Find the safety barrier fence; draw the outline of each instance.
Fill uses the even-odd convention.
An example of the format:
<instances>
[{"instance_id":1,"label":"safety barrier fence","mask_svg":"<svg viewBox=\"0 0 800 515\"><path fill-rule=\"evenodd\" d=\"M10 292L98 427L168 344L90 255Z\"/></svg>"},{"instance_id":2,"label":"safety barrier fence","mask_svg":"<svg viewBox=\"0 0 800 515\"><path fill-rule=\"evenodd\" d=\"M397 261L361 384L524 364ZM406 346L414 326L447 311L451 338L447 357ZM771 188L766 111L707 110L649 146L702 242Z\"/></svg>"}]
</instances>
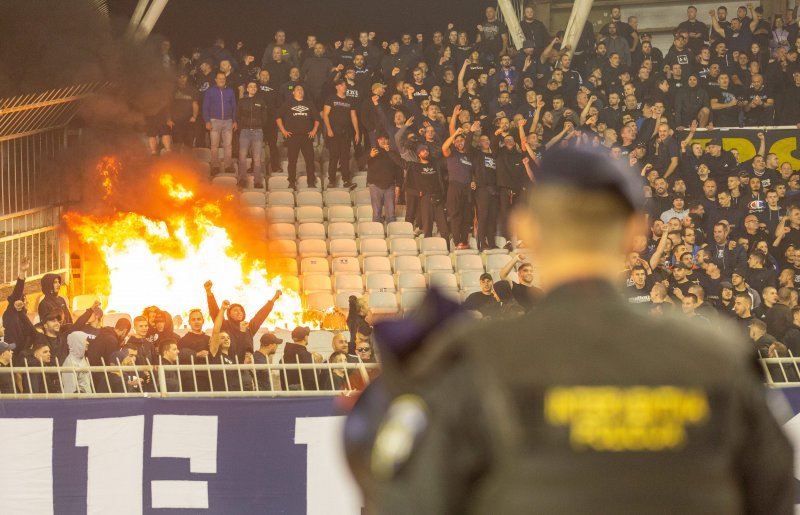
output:
<instances>
[{"instance_id":1,"label":"safety barrier fence","mask_svg":"<svg viewBox=\"0 0 800 515\"><path fill-rule=\"evenodd\" d=\"M759 364L764 374L766 384L772 387L796 387L800 386L800 357L791 356L791 350L789 357L768 357L759 359Z\"/></svg>"},{"instance_id":2,"label":"safety barrier fence","mask_svg":"<svg viewBox=\"0 0 800 515\"><path fill-rule=\"evenodd\" d=\"M171 397L180 398L203 397L310 397L348 395L365 387L379 370L379 363L348 363L208 364L195 362L180 364L151 364L144 365L63 366L57 363L49 366L14 366L0 367L0 375L8 375L14 383L14 393L0 393L0 399L68 399L142 397ZM80 391L80 384L91 384L91 391ZM114 392L113 384L119 385Z\"/></svg>"}]
</instances>

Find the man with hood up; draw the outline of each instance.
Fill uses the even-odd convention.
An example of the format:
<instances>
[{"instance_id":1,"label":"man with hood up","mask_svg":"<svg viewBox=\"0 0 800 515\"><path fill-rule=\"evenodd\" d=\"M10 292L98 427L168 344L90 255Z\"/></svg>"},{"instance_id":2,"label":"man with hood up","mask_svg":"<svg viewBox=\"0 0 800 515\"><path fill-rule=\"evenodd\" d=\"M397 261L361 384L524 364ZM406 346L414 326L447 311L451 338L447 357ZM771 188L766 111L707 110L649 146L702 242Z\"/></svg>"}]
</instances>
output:
<instances>
[{"instance_id":1,"label":"man with hood up","mask_svg":"<svg viewBox=\"0 0 800 515\"><path fill-rule=\"evenodd\" d=\"M246 317L244 307L239 304L231 304L227 314L227 318L223 321L221 329L230 336L231 341L229 353L233 362L244 363L245 353L253 350L253 337L271 312L275 303L282 294L282 290L277 290L274 295L254 316L249 323L245 321ZM219 306L211 290L213 285L212 281L207 281L204 285L206 291L209 313L212 319L216 319L219 312Z\"/></svg>"},{"instance_id":2,"label":"man with hood up","mask_svg":"<svg viewBox=\"0 0 800 515\"><path fill-rule=\"evenodd\" d=\"M89 362L91 366L100 366L114 364L116 363L113 358L115 353L119 351L124 341L131 329L131 321L126 318L122 318L116 321L115 327L104 327L100 329L95 339L89 347L87 354ZM97 392L110 392L109 377L102 372L92 372L94 386Z\"/></svg>"},{"instance_id":3,"label":"man with hood up","mask_svg":"<svg viewBox=\"0 0 800 515\"><path fill-rule=\"evenodd\" d=\"M73 321L66 300L58 295L59 290L62 284L61 275L48 273L43 276L41 280L41 288L44 295L39 304L38 309L38 313L40 320L44 319L46 314L58 308L63 312L63 323L72 325Z\"/></svg>"},{"instance_id":4,"label":"man with hood up","mask_svg":"<svg viewBox=\"0 0 800 515\"><path fill-rule=\"evenodd\" d=\"M24 286L25 280L30 268L30 261L26 256L21 263L18 277L12 293L8 298L8 305L2 316L2 322L4 329L4 341L9 344L15 345L15 363L18 363L21 355L27 350L35 331L34 327L27 315L24 291Z\"/></svg>"},{"instance_id":5,"label":"man with hood up","mask_svg":"<svg viewBox=\"0 0 800 515\"><path fill-rule=\"evenodd\" d=\"M81 331L77 331L70 333L67 337L68 355L63 364L64 367L75 367L84 368L89 366L89 362L86 356L86 353L89 346L89 334ZM91 378L89 371L75 371L71 372L62 372L61 377L63 389L63 393L92 393Z\"/></svg>"}]
</instances>

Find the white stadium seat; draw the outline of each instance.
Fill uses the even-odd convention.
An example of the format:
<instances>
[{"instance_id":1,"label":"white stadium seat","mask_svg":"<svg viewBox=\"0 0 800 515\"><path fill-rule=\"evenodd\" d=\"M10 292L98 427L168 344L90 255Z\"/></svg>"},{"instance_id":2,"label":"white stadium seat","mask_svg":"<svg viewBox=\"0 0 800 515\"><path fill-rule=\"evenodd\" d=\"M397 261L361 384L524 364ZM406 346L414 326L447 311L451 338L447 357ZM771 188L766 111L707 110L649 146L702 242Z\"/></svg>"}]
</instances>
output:
<instances>
[{"instance_id":1,"label":"white stadium seat","mask_svg":"<svg viewBox=\"0 0 800 515\"><path fill-rule=\"evenodd\" d=\"M325 191L324 197L325 205L329 207L334 206L340 205L345 206L352 206L352 200L349 191L340 190L342 191L333 190L335 191Z\"/></svg>"},{"instance_id":2,"label":"white stadium seat","mask_svg":"<svg viewBox=\"0 0 800 515\"><path fill-rule=\"evenodd\" d=\"M387 224L387 235L390 239L399 237L406 238L414 238L414 232L413 225L409 222L404 221L400 222L396 221L397 222L391 222Z\"/></svg>"},{"instance_id":3,"label":"white stadium seat","mask_svg":"<svg viewBox=\"0 0 800 515\"><path fill-rule=\"evenodd\" d=\"M411 272L422 273L422 267L420 259L418 256L397 256L394 260L394 269L395 273Z\"/></svg>"},{"instance_id":4,"label":"white stadium seat","mask_svg":"<svg viewBox=\"0 0 800 515\"><path fill-rule=\"evenodd\" d=\"M363 280L360 275L350 274L340 274L335 276L334 287L337 292L342 291L359 291L363 293L364 289Z\"/></svg>"},{"instance_id":5,"label":"white stadium seat","mask_svg":"<svg viewBox=\"0 0 800 515\"><path fill-rule=\"evenodd\" d=\"M298 251L301 257L327 257L328 255L327 245L325 240L300 240L298 247Z\"/></svg>"},{"instance_id":6,"label":"white stadium seat","mask_svg":"<svg viewBox=\"0 0 800 515\"><path fill-rule=\"evenodd\" d=\"M400 303L403 313L405 313L418 307L422 302L428 291L420 290L408 290L400 292Z\"/></svg>"},{"instance_id":7,"label":"white stadium seat","mask_svg":"<svg viewBox=\"0 0 800 515\"><path fill-rule=\"evenodd\" d=\"M266 195L264 192L256 191L246 191L241 193L240 198L241 203L246 206L266 207Z\"/></svg>"},{"instance_id":8,"label":"white stadium seat","mask_svg":"<svg viewBox=\"0 0 800 515\"><path fill-rule=\"evenodd\" d=\"M271 191L267 197L267 205L271 207L274 206L282 206L295 207L295 198L294 194L288 191Z\"/></svg>"},{"instance_id":9,"label":"white stadium seat","mask_svg":"<svg viewBox=\"0 0 800 515\"><path fill-rule=\"evenodd\" d=\"M461 290L469 290L480 289L480 277L484 272L476 270L466 270L459 273L460 282L459 280Z\"/></svg>"},{"instance_id":10,"label":"white stadium seat","mask_svg":"<svg viewBox=\"0 0 800 515\"><path fill-rule=\"evenodd\" d=\"M271 223L268 228L268 238L272 240L277 239L288 239L292 240L297 238L296 230L294 224L286 223Z\"/></svg>"},{"instance_id":11,"label":"white stadium seat","mask_svg":"<svg viewBox=\"0 0 800 515\"><path fill-rule=\"evenodd\" d=\"M417 246L417 242L411 238L398 238L390 239L390 251L392 256L398 256L409 255L416 256L419 254L419 250Z\"/></svg>"},{"instance_id":12,"label":"white stadium seat","mask_svg":"<svg viewBox=\"0 0 800 515\"><path fill-rule=\"evenodd\" d=\"M316 206L302 206L297 208L297 212L296 216L298 222L303 223L309 222L322 223L324 222L324 219L322 207Z\"/></svg>"},{"instance_id":13,"label":"white stadium seat","mask_svg":"<svg viewBox=\"0 0 800 515\"><path fill-rule=\"evenodd\" d=\"M211 160L211 152L210 148L197 147L192 149L192 156L201 161L210 162Z\"/></svg>"},{"instance_id":14,"label":"white stadium seat","mask_svg":"<svg viewBox=\"0 0 800 515\"><path fill-rule=\"evenodd\" d=\"M244 217L251 221L262 222L266 222L266 209L262 206L246 206L241 209Z\"/></svg>"},{"instance_id":15,"label":"white stadium seat","mask_svg":"<svg viewBox=\"0 0 800 515\"><path fill-rule=\"evenodd\" d=\"M290 192L291 190L289 182L287 176L270 176L267 182L267 188L271 193L280 192Z\"/></svg>"},{"instance_id":16,"label":"white stadium seat","mask_svg":"<svg viewBox=\"0 0 800 515\"><path fill-rule=\"evenodd\" d=\"M364 258L364 273L367 275L374 273L386 273L391 274L392 272L390 261L387 257L374 256Z\"/></svg>"},{"instance_id":17,"label":"white stadium seat","mask_svg":"<svg viewBox=\"0 0 800 515\"><path fill-rule=\"evenodd\" d=\"M373 256L388 256L388 251L385 239L360 239L360 255L364 257Z\"/></svg>"},{"instance_id":18,"label":"white stadium seat","mask_svg":"<svg viewBox=\"0 0 800 515\"><path fill-rule=\"evenodd\" d=\"M486 270L489 271L501 270L509 261L513 259L510 255L506 254L491 254L487 256Z\"/></svg>"},{"instance_id":19,"label":"white stadium seat","mask_svg":"<svg viewBox=\"0 0 800 515\"><path fill-rule=\"evenodd\" d=\"M374 273L367 276L367 289L370 293L378 291L392 292L396 292L396 286L394 281L394 277L390 274L378 273Z\"/></svg>"},{"instance_id":20,"label":"white stadium seat","mask_svg":"<svg viewBox=\"0 0 800 515\"><path fill-rule=\"evenodd\" d=\"M331 240L340 239L346 239L355 240L355 229L353 223L343 222L333 222L328 224L328 235Z\"/></svg>"},{"instance_id":21,"label":"white stadium seat","mask_svg":"<svg viewBox=\"0 0 800 515\"><path fill-rule=\"evenodd\" d=\"M286 206L270 206L267 211L267 218L274 223L289 223L294 224L295 220L295 212L293 208Z\"/></svg>"},{"instance_id":22,"label":"white stadium seat","mask_svg":"<svg viewBox=\"0 0 800 515\"><path fill-rule=\"evenodd\" d=\"M458 281L454 273L438 272L436 273L431 273L429 277L429 286L433 288L434 287L441 289L458 289Z\"/></svg>"},{"instance_id":23,"label":"white stadium seat","mask_svg":"<svg viewBox=\"0 0 800 515\"><path fill-rule=\"evenodd\" d=\"M315 222L311 222L299 224L297 231L299 240L316 239L322 240L326 239L325 228L324 224Z\"/></svg>"},{"instance_id":24,"label":"white stadium seat","mask_svg":"<svg viewBox=\"0 0 800 515\"><path fill-rule=\"evenodd\" d=\"M371 205L371 199L370 192L367 188L363 190L358 190L354 192L355 205L359 206L362 205Z\"/></svg>"},{"instance_id":25,"label":"white stadium seat","mask_svg":"<svg viewBox=\"0 0 800 515\"><path fill-rule=\"evenodd\" d=\"M386 292L374 292L369 295L368 302L369 309L374 313L379 314L394 314L399 312L399 309L396 296L394 293Z\"/></svg>"},{"instance_id":26,"label":"white stadium seat","mask_svg":"<svg viewBox=\"0 0 800 515\"><path fill-rule=\"evenodd\" d=\"M332 239L330 242L330 252L332 257L358 257L358 251L355 240L343 239Z\"/></svg>"},{"instance_id":27,"label":"white stadium seat","mask_svg":"<svg viewBox=\"0 0 800 515\"><path fill-rule=\"evenodd\" d=\"M340 205L332 206L328 209L328 219L330 223L341 222L352 223L355 221L352 207L348 206Z\"/></svg>"},{"instance_id":28,"label":"white stadium seat","mask_svg":"<svg viewBox=\"0 0 800 515\"><path fill-rule=\"evenodd\" d=\"M483 262L480 256L476 254L463 254L456 256L456 268L458 271L471 270L479 270L482 272L484 271L484 267Z\"/></svg>"},{"instance_id":29,"label":"white stadium seat","mask_svg":"<svg viewBox=\"0 0 800 515\"><path fill-rule=\"evenodd\" d=\"M442 272L453 272L452 262L449 256L439 255L432 255L426 257L424 264L425 273Z\"/></svg>"},{"instance_id":30,"label":"white stadium seat","mask_svg":"<svg viewBox=\"0 0 800 515\"><path fill-rule=\"evenodd\" d=\"M336 275L343 274L357 274L360 276L362 272L360 264L358 259L353 257L336 257L331 260L331 265L332 273Z\"/></svg>"},{"instance_id":31,"label":"white stadium seat","mask_svg":"<svg viewBox=\"0 0 800 515\"><path fill-rule=\"evenodd\" d=\"M421 240L420 249L420 254L427 255L450 255L447 246L447 242L444 238L438 237L426 237Z\"/></svg>"},{"instance_id":32,"label":"white stadium seat","mask_svg":"<svg viewBox=\"0 0 800 515\"><path fill-rule=\"evenodd\" d=\"M212 184L215 188L233 190L237 189L238 183L237 179L235 175L217 175L212 180Z\"/></svg>"},{"instance_id":33,"label":"white stadium seat","mask_svg":"<svg viewBox=\"0 0 800 515\"><path fill-rule=\"evenodd\" d=\"M331 292L332 290L331 278L326 275L311 275L307 276L303 275L302 278L303 291L306 293L321 291L326 292Z\"/></svg>"},{"instance_id":34,"label":"white stadium seat","mask_svg":"<svg viewBox=\"0 0 800 515\"><path fill-rule=\"evenodd\" d=\"M306 191L298 191L296 198L297 206L312 206L323 207L323 198L321 193L317 191L311 190Z\"/></svg>"},{"instance_id":35,"label":"white stadium seat","mask_svg":"<svg viewBox=\"0 0 800 515\"><path fill-rule=\"evenodd\" d=\"M318 257L306 257L301 259L300 270L303 275L330 275L330 266L328 261L326 258Z\"/></svg>"},{"instance_id":36,"label":"white stadium seat","mask_svg":"<svg viewBox=\"0 0 800 515\"><path fill-rule=\"evenodd\" d=\"M367 179L366 175L359 175L354 177L353 176L353 181L357 186L359 188L366 188L367 186Z\"/></svg>"},{"instance_id":37,"label":"white stadium seat","mask_svg":"<svg viewBox=\"0 0 800 515\"><path fill-rule=\"evenodd\" d=\"M373 211L371 205L358 205L357 208L357 218L359 222L372 221L373 219Z\"/></svg>"},{"instance_id":38,"label":"white stadium seat","mask_svg":"<svg viewBox=\"0 0 800 515\"><path fill-rule=\"evenodd\" d=\"M363 291L346 291L337 291L335 295L335 305L337 308L346 312L349 311L349 297L352 296L360 297L363 295Z\"/></svg>"},{"instance_id":39,"label":"white stadium seat","mask_svg":"<svg viewBox=\"0 0 800 515\"><path fill-rule=\"evenodd\" d=\"M424 275L416 272L403 272L398 274L398 288L400 292L412 290L427 290L427 283Z\"/></svg>"},{"instance_id":40,"label":"white stadium seat","mask_svg":"<svg viewBox=\"0 0 800 515\"><path fill-rule=\"evenodd\" d=\"M358 238L385 238L385 232L383 224L379 222L365 221L358 223Z\"/></svg>"}]
</instances>

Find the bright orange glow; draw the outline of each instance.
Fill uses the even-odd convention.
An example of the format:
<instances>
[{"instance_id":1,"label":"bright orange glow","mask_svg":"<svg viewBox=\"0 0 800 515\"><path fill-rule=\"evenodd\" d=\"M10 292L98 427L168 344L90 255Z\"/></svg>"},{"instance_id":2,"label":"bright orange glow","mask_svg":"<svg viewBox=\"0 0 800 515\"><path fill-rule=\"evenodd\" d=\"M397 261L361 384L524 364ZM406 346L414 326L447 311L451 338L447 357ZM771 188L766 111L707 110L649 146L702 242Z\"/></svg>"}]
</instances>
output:
<instances>
[{"instance_id":1,"label":"bright orange glow","mask_svg":"<svg viewBox=\"0 0 800 515\"><path fill-rule=\"evenodd\" d=\"M119 160L112 156L105 156L97 166L97 171L101 178L101 183L103 190L103 199L106 200L115 194L116 188L121 167Z\"/></svg>"},{"instance_id":2,"label":"bright orange glow","mask_svg":"<svg viewBox=\"0 0 800 515\"><path fill-rule=\"evenodd\" d=\"M280 277L269 277L263 260L247 256L235 248L229 233L222 225L224 205L227 200L204 200L172 174L162 174L156 184L150 194L151 202L168 204L160 207L159 212L169 214L156 216L133 212L115 212L103 215L68 212L64 218L69 228L83 243L96 247L108 270L108 280L96 293L107 297L106 310L138 315L146 306L155 305L173 315L180 315L185 323L189 309L200 307L207 314L206 298L203 283L212 279L218 304L227 299L244 305L249 320L280 288L283 293L264 326L270 328L291 328L304 322L300 293L283 289ZM236 218L225 212L226 223Z\"/></svg>"}]
</instances>

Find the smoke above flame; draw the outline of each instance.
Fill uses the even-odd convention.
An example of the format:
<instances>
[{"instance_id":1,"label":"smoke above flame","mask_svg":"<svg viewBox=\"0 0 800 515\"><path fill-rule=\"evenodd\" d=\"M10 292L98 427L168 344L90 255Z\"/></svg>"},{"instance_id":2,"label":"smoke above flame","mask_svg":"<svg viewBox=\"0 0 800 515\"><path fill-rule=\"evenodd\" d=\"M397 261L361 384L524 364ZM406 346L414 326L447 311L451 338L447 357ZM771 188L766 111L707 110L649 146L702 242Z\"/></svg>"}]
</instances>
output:
<instances>
[{"instance_id":1,"label":"smoke above flame","mask_svg":"<svg viewBox=\"0 0 800 515\"><path fill-rule=\"evenodd\" d=\"M280 289L284 291L264 326L290 328L303 323L303 306L298 292L285 287L280 276L268 274L266 263L265 223L251 223L239 214L233 194L223 194L197 180L197 176L176 162L161 164L132 183L119 179L124 166L115 157L103 157L97 168L99 181L97 195L105 202L92 212L68 211L64 217L67 227L81 242L97 251L107 272L94 287L94 293L107 298L106 310L138 315L147 306L155 305L173 315L181 315L185 323L189 309L200 308L207 314L206 298L203 284L207 279L213 282L215 295L219 303L226 299L243 305L250 318Z\"/></svg>"}]
</instances>

